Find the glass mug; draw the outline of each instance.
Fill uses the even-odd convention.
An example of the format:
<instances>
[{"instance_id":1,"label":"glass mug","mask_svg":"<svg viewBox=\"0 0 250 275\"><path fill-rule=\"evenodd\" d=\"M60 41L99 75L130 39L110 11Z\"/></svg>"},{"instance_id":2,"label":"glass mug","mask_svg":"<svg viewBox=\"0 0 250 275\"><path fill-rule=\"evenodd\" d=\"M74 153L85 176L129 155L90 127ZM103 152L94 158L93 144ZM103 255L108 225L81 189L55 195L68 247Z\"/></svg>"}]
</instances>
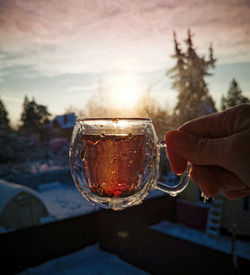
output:
<instances>
[{"instance_id":1,"label":"glass mug","mask_svg":"<svg viewBox=\"0 0 250 275\"><path fill-rule=\"evenodd\" d=\"M176 196L180 192L188 185L189 179L189 165L184 173L181 177L179 183L173 186L163 183L157 181L159 168L160 148L167 146L159 142L153 125L151 119L145 118L87 118L77 120L72 134L69 155L71 173L74 181L79 191L88 201L99 204L103 207L118 210L141 203L152 189L158 189L167 193L172 196Z\"/></svg>"}]
</instances>

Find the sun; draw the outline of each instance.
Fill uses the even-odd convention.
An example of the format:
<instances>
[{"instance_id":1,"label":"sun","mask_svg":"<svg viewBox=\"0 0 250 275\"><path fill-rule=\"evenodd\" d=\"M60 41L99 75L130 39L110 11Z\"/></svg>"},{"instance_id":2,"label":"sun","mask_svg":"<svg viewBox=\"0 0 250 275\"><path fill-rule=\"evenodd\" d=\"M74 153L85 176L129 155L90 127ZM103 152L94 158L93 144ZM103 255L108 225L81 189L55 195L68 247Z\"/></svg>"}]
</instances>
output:
<instances>
[{"instance_id":1,"label":"sun","mask_svg":"<svg viewBox=\"0 0 250 275\"><path fill-rule=\"evenodd\" d=\"M117 97L116 99L119 104L128 105L132 104L132 105L136 103L138 99L138 94L136 92L135 88L130 86L131 85L126 85L122 90L117 93Z\"/></svg>"},{"instance_id":2,"label":"sun","mask_svg":"<svg viewBox=\"0 0 250 275\"><path fill-rule=\"evenodd\" d=\"M135 77L130 75L123 75L118 77L113 81L112 86L111 95L112 103L116 106L112 106L121 109L133 109L139 102L141 94L141 89Z\"/></svg>"}]
</instances>

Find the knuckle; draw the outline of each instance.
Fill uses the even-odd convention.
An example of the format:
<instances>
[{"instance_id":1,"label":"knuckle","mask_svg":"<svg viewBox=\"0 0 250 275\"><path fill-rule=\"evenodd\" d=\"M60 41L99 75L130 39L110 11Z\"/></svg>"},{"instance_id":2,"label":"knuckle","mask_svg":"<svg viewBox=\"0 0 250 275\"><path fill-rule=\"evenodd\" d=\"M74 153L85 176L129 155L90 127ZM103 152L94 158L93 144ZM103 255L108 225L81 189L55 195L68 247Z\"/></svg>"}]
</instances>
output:
<instances>
[{"instance_id":1,"label":"knuckle","mask_svg":"<svg viewBox=\"0 0 250 275\"><path fill-rule=\"evenodd\" d=\"M240 139L239 141L238 135L234 135L230 137L232 138L228 138L227 142L226 146L227 145L225 149L228 157L227 161L231 163L241 163L243 156L246 150L246 147L244 143Z\"/></svg>"},{"instance_id":2,"label":"knuckle","mask_svg":"<svg viewBox=\"0 0 250 275\"><path fill-rule=\"evenodd\" d=\"M202 137L203 138L199 138L198 141L197 145L199 149L198 152L198 157L201 161L203 159L204 155L205 153L206 155L208 144L208 138Z\"/></svg>"},{"instance_id":3,"label":"knuckle","mask_svg":"<svg viewBox=\"0 0 250 275\"><path fill-rule=\"evenodd\" d=\"M203 137L198 140L198 144L197 145L199 149L198 150L198 157L200 161L200 163L207 165L212 165L217 164L220 157L222 148L218 142L218 140L210 138Z\"/></svg>"},{"instance_id":4,"label":"knuckle","mask_svg":"<svg viewBox=\"0 0 250 275\"><path fill-rule=\"evenodd\" d=\"M225 168L228 168L235 164L235 157L237 156L237 152L238 154L236 143L237 145L237 140L232 136L224 138L223 137L220 141L220 144L217 144L217 148L216 148L214 157L216 162Z\"/></svg>"},{"instance_id":5,"label":"knuckle","mask_svg":"<svg viewBox=\"0 0 250 275\"><path fill-rule=\"evenodd\" d=\"M232 136L229 137L224 139L223 146L222 145L223 152L225 155L226 156L230 158L231 155L235 155L234 154L237 149L236 146L237 142L235 138Z\"/></svg>"}]
</instances>

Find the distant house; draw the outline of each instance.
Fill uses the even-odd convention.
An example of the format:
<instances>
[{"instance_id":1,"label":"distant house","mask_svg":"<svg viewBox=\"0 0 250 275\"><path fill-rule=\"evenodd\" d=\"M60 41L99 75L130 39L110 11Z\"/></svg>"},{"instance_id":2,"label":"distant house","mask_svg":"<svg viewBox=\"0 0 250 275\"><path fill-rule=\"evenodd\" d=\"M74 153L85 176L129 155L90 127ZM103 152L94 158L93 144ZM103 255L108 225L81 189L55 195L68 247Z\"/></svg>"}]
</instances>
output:
<instances>
[{"instance_id":1,"label":"distant house","mask_svg":"<svg viewBox=\"0 0 250 275\"><path fill-rule=\"evenodd\" d=\"M9 229L17 229L35 225L40 223L40 219L49 215L49 213L45 205L42 200L39 196L38 192L28 187L21 185L8 182L4 180L0 179L0 192L1 196L0 205L0 226Z\"/></svg>"},{"instance_id":2,"label":"distant house","mask_svg":"<svg viewBox=\"0 0 250 275\"><path fill-rule=\"evenodd\" d=\"M51 122L50 120L49 126L54 128L55 130L59 131L61 135L68 137L70 137L75 124L76 119L76 115L73 113L69 113L71 114L57 115Z\"/></svg>"}]
</instances>

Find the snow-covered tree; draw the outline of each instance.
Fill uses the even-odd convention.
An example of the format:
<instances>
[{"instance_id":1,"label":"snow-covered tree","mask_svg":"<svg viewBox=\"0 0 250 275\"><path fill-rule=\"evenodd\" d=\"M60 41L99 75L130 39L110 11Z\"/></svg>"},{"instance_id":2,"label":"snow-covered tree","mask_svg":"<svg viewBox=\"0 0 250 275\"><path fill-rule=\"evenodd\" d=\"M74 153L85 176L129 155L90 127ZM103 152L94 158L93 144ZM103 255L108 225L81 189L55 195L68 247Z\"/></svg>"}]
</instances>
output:
<instances>
[{"instance_id":1,"label":"snow-covered tree","mask_svg":"<svg viewBox=\"0 0 250 275\"><path fill-rule=\"evenodd\" d=\"M231 83L227 94L226 97L222 96L221 101L221 109L224 110L237 105L245 103L250 103L250 100L242 94L242 92L236 80L234 78Z\"/></svg>"},{"instance_id":2,"label":"snow-covered tree","mask_svg":"<svg viewBox=\"0 0 250 275\"><path fill-rule=\"evenodd\" d=\"M209 58L207 59L203 56L199 56L196 51L193 44L191 31L189 29L187 33L187 39L184 41L187 47L185 52L182 51L176 37L176 33L174 33L174 37L175 53L172 57L176 59L176 65L171 69L168 72L173 80L172 87L178 91L178 101L174 111L174 116L175 124L179 125L189 120L199 116L211 113L216 111L215 104L209 93L208 87L204 78L211 75L209 71L210 69L215 67L216 60L213 55L213 49L211 44L209 48Z\"/></svg>"}]
</instances>

